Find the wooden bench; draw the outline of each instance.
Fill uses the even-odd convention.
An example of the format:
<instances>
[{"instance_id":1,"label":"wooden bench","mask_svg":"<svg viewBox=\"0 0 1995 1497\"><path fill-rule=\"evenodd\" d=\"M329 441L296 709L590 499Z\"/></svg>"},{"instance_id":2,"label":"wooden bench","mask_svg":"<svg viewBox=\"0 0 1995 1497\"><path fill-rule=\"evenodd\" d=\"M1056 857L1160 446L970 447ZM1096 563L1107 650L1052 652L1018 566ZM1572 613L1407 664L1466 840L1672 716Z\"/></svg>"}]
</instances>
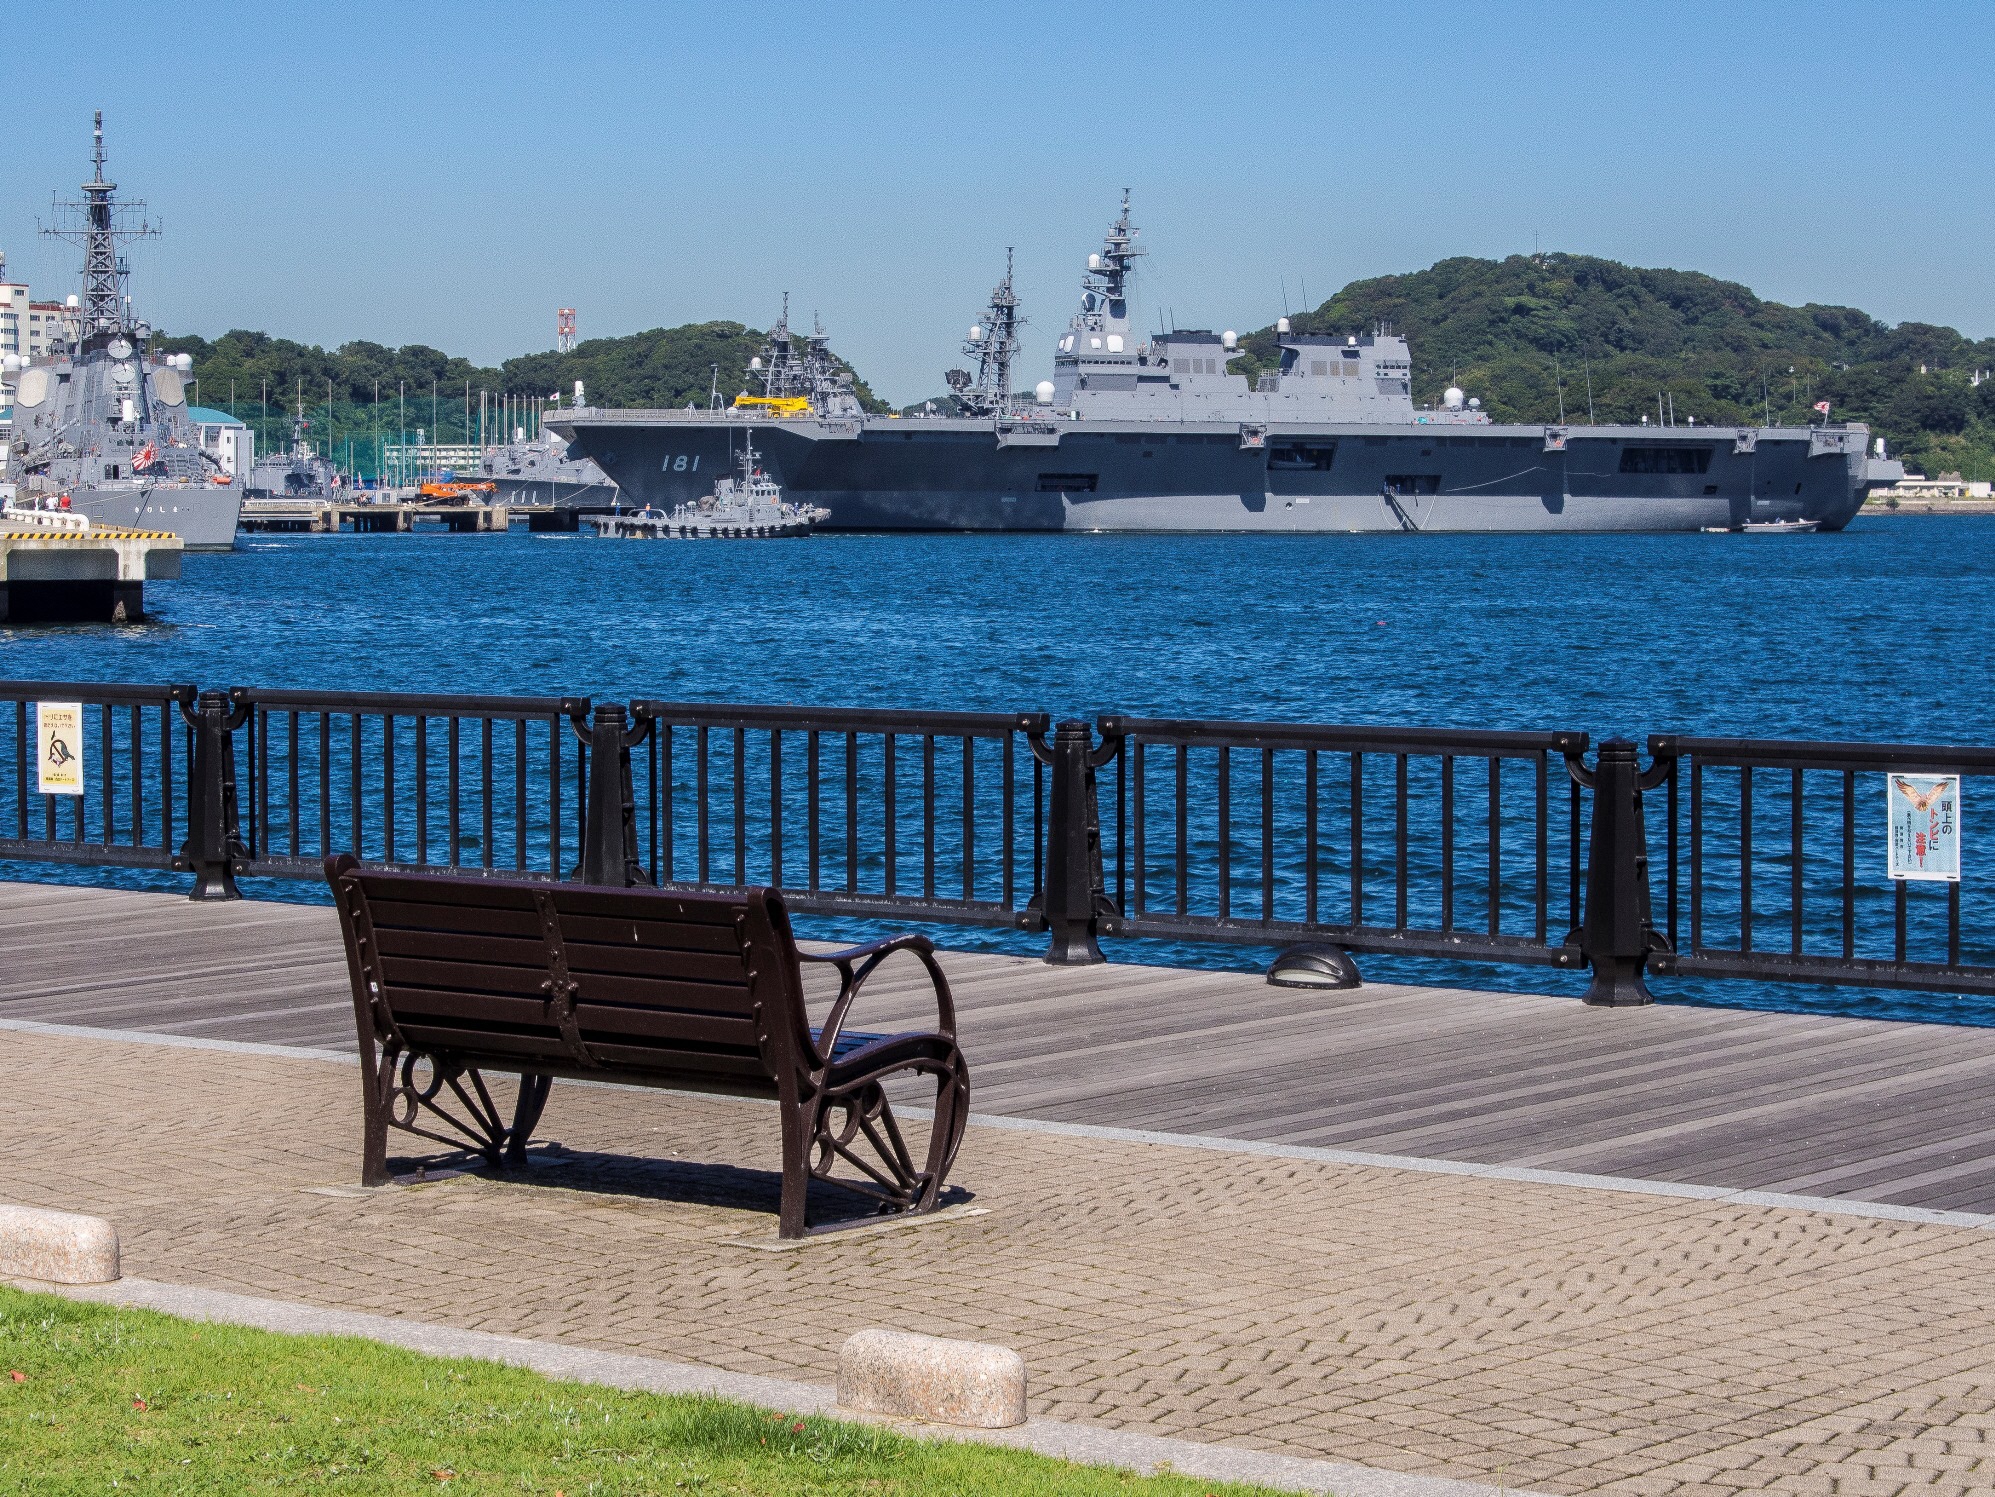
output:
<instances>
[{"instance_id":1,"label":"wooden bench","mask_svg":"<svg viewBox=\"0 0 1995 1497\"><path fill-rule=\"evenodd\" d=\"M870 1197L882 1214L934 1210L968 1118L968 1073L955 1037L954 1002L929 940L908 934L819 957L798 951L781 897L770 889L691 893L369 871L344 855L326 862L346 941L362 1064L364 1113L363 1184L387 1184L386 1137L391 1125L453 1148L477 1151L498 1169L520 1165L555 1076L776 1098L782 1143L781 1236L805 1236L807 1186L822 1179ZM906 951L923 963L933 983L939 1017L934 1031L883 1035L845 1031L847 1017L866 980L890 954ZM883 1089L896 1076L932 1077L937 1091L925 1159L917 1165ZM801 976L801 962L828 962L840 972L840 990L821 1029L808 1021ZM514 1072L521 1082L509 1122L492 1099L484 1072ZM830 1174L842 1160L858 1177Z\"/></svg>"}]
</instances>

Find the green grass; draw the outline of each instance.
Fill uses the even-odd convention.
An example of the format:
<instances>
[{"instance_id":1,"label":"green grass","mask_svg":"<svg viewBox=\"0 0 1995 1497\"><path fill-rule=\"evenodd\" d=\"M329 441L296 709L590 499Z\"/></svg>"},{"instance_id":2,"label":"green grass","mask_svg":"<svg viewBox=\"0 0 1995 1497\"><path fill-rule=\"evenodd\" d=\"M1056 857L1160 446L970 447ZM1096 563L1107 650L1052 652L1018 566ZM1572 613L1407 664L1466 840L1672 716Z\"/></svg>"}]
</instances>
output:
<instances>
[{"instance_id":1,"label":"green grass","mask_svg":"<svg viewBox=\"0 0 1995 1497\"><path fill-rule=\"evenodd\" d=\"M866 1425L784 1415L718 1399L633 1393L563 1382L489 1362L436 1359L354 1338L287 1336L0 1288L0 1493L193 1493L293 1491L354 1493L739 1494L1126 1494L1159 1497L1251 1490L1170 1476L1144 1477L992 1447L916 1440Z\"/></svg>"}]
</instances>

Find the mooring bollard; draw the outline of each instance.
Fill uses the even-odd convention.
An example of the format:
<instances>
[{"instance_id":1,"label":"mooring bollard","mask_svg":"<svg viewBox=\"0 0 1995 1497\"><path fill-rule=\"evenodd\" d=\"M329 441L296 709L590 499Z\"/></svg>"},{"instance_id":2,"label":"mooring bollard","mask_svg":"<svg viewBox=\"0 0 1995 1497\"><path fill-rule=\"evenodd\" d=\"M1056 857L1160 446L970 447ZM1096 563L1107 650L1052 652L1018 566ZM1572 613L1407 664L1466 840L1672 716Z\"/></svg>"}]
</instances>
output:
<instances>
[{"instance_id":1,"label":"mooring bollard","mask_svg":"<svg viewBox=\"0 0 1995 1497\"><path fill-rule=\"evenodd\" d=\"M597 705L586 732L581 724L590 717L587 700L565 705L577 735L588 748L587 791L581 857L572 879L583 883L627 887L651 883L638 855L631 749L645 740L655 724L644 718L633 733L623 704L609 703Z\"/></svg>"},{"instance_id":2,"label":"mooring bollard","mask_svg":"<svg viewBox=\"0 0 1995 1497\"><path fill-rule=\"evenodd\" d=\"M210 689L199 694L193 712L180 703L181 716L194 731L193 755L187 786L187 838L174 861L175 870L192 872L196 879L188 897L195 900L242 898L235 881L235 860L245 853L240 837L233 736L252 710L247 704L234 705L228 692Z\"/></svg>"},{"instance_id":3,"label":"mooring bollard","mask_svg":"<svg viewBox=\"0 0 1995 1497\"><path fill-rule=\"evenodd\" d=\"M1045 960L1050 964L1077 965L1100 963L1105 960L1098 946L1096 921L1106 905L1095 769L1119 749L1119 740L1107 739L1097 748L1093 743L1091 729L1086 721L1070 720L1057 724L1050 748L1036 735L1027 737L1035 756L1051 768L1045 855L1045 880L1037 912L1045 919L1051 938Z\"/></svg>"},{"instance_id":4,"label":"mooring bollard","mask_svg":"<svg viewBox=\"0 0 1995 1497\"><path fill-rule=\"evenodd\" d=\"M1580 944L1594 975L1583 1000L1596 1005L1629 1006L1654 1002L1643 976L1649 955L1659 948L1659 937L1651 922L1651 901L1642 792L1660 782L1668 770L1667 761L1658 761L1646 775L1639 768L1636 743L1618 736L1601 742L1593 771L1574 767L1575 778L1592 791L1592 823Z\"/></svg>"}]
</instances>

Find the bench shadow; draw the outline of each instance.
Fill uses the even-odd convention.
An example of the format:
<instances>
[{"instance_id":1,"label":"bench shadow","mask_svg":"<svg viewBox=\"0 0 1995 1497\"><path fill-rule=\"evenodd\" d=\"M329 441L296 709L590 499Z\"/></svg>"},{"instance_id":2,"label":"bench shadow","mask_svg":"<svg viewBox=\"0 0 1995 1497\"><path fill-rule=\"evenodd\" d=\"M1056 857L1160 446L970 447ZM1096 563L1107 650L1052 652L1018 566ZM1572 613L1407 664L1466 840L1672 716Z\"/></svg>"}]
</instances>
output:
<instances>
[{"instance_id":1,"label":"bench shadow","mask_svg":"<svg viewBox=\"0 0 1995 1497\"><path fill-rule=\"evenodd\" d=\"M530 1145L526 1168L495 1169L480 1155L465 1153L389 1158L389 1171L401 1180L452 1172L472 1173L499 1183L544 1186L588 1194L756 1213L774 1220L780 1211L781 1171L751 1168L726 1163L574 1150L556 1143ZM808 1193L808 1214L813 1230L835 1225L853 1225L894 1217L868 1198L827 1181L812 1180ZM973 1192L951 1184L944 1189L938 1210L973 1200Z\"/></svg>"}]
</instances>

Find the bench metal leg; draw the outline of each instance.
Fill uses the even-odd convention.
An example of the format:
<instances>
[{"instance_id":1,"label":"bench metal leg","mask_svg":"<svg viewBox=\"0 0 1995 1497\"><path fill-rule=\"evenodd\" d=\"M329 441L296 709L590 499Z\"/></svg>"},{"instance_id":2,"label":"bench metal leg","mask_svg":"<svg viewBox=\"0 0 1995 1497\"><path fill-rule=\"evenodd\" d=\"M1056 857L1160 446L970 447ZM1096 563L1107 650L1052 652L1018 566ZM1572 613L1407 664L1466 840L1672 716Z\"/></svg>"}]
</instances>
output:
<instances>
[{"instance_id":1,"label":"bench metal leg","mask_svg":"<svg viewBox=\"0 0 1995 1497\"><path fill-rule=\"evenodd\" d=\"M968 1073L961 1052L951 1044L919 1059L900 1059L873 1072L844 1078L821 1093L810 1112L809 1175L794 1191L800 1206L796 1231L790 1229L791 1172L786 1148L784 1236L802 1235L801 1201L809 1179L821 1179L877 1201L884 1213L919 1213L935 1209L962 1139L968 1116ZM925 1158L917 1165L882 1085L889 1076L932 1075L938 1087ZM859 1174L859 1179L837 1177L830 1172L841 1161Z\"/></svg>"},{"instance_id":2,"label":"bench metal leg","mask_svg":"<svg viewBox=\"0 0 1995 1497\"><path fill-rule=\"evenodd\" d=\"M783 1162L778 1236L787 1239L804 1237L807 1233L807 1194L812 1176L810 1138L813 1109L809 1103L780 1103Z\"/></svg>"},{"instance_id":3,"label":"bench metal leg","mask_svg":"<svg viewBox=\"0 0 1995 1497\"><path fill-rule=\"evenodd\" d=\"M369 1042L363 1058L363 1152L361 1184L368 1187L387 1185L391 1178L386 1163L386 1137L389 1119L389 1106L385 1093L392 1078L392 1067L379 1071Z\"/></svg>"},{"instance_id":4,"label":"bench metal leg","mask_svg":"<svg viewBox=\"0 0 1995 1497\"><path fill-rule=\"evenodd\" d=\"M544 1109L551 1087L552 1078L544 1075L527 1074L521 1076L511 1127L508 1133L505 1155L507 1166L517 1168L525 1165L527 1145Z\"/></svg>"}]
</instances>

